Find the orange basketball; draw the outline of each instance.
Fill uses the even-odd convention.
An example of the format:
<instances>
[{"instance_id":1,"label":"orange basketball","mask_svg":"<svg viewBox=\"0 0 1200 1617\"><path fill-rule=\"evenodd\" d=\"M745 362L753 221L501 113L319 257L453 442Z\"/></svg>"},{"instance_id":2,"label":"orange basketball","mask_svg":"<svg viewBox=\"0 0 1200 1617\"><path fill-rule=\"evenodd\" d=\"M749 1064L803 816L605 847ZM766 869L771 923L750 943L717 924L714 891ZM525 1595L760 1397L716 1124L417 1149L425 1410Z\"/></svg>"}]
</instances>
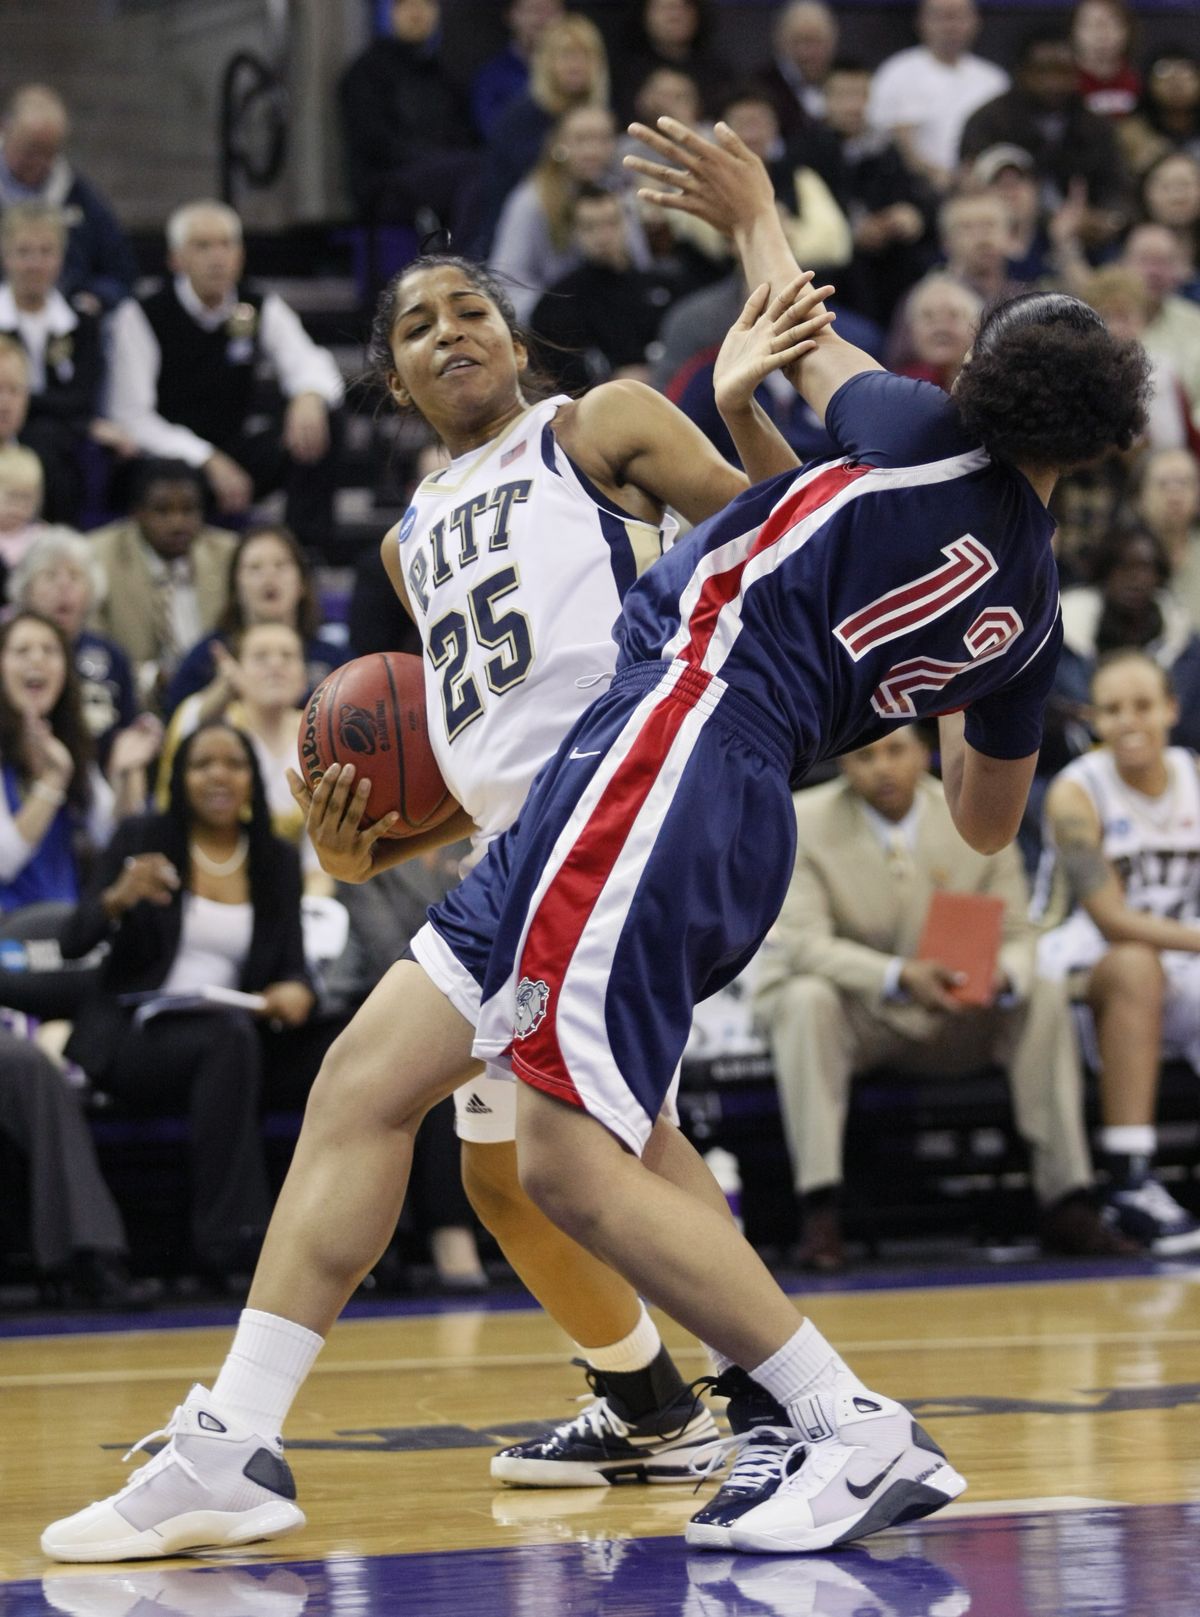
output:
<instances>
[{"instance_id":1,"label":"orange basketball","mask_svg":"<svg viewBox=\"0 0 1200 1617\"><path fill-rule=\"evenodd\" d=\"M415 835L445 821L458 808L443 780L428 738L422 658L405 653L375 653L353 660L332 671L309 697L299 737L300 771L311 789L333 763L354 765L357 775L371 780L371 790L361 824L367 826L395 810L401 818L388 835L399 838Z\"/></svg>"}]
</instances>

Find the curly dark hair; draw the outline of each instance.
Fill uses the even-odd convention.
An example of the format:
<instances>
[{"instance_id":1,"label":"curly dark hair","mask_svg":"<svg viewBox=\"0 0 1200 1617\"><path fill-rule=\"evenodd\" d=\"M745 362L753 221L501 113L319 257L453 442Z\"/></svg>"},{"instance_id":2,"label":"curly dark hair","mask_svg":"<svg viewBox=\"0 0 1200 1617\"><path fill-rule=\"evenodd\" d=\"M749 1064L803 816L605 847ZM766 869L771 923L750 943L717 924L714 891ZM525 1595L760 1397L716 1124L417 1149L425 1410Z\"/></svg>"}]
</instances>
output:
<instances>
[{"instance_id":1,"label":"curly dark hair","mask_svg":"<svg viewBox=\"0 0 1200 1617\"><path fill-rule=\"evenodd\" d=\"M1144 429L1150 384L1148 359L1139 343L1115 340L1096 311L1075 297L1058 292L1032 292L1002 301L984 313L971 356L954 386L954 398L965 426L995 458L1017 465L1061 472L1096 461L1111 449L1127 450Z\"/></svg>"},{"instance_id":2,"label":"curly dark hair","mask_svg":"<svg viewBox=\"0 0 1200 1617\"><path fill-rule=\"evenodd\" d=\"M236 737L244 749L251 771L250 819L245 828L248 839L249 880L252 904L266 902L266 896L256 888L256 879L267 869L275 839L265 787L252 742L246 733L225 719L218 717L201 725L184 737L172 761L165 818L168 826L167 845L163 850L179 872L182 889L187 889L191 866L190 852L192 816L186 789L186 773L191 754L199 738L213 730L222 730Z\"/></svg>"},{"instance_id":3,"label":"curly dark hair","mask_svg":"<svg viewBox=\"0 0 1200 1617\"><path fill-rule=\"evenodd\" d=\"M94 746L83 716L80 686L70 645L59 626L47 617L30 610L21 610L0 627L0 660L16 628L24 623L33 622L48 630L59 644L64 659L65 675L62 691L47 718L55 738L65 745L73 761L74 769L67 791L67 802L82 816L91 806L92 792L90 771L94 758ZM23 715L13 707L0 681L0 761L12 764L23 787L31 784L33 776L26 750Z\"/></svg>"},{"instance_id":4,"label":"curly dark hair","mask_svg":"<svg viewBox=\"0 0 1200 1617\"><path fill-rule=\"evenodd\" d=\"M302 585L294 626L305 643L314 636L321 622L321 615L310 564L307 555L291 529L282 524L260 524L249 528L241 535L229 561L226 606L217 626L220 633L227 638L237 635L246 625L237 591L238 572L247 547L256 540L268 536L277 538L289 552L300 574Z\"/></svg>"}]
</instances>

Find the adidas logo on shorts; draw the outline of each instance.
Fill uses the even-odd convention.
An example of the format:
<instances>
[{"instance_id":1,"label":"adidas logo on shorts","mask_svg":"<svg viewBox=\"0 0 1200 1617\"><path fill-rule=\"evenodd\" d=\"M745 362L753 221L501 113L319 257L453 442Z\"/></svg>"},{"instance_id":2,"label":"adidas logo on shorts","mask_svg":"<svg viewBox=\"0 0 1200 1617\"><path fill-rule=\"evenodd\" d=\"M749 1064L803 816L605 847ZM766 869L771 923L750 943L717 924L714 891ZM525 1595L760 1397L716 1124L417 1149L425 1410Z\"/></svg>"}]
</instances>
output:
<instances>
[{"instance_id":1,"label":"adidas logo on shorts","mask_svg":"<svg viewBox=\"0 0 1200 1617\"><path fill-rule=\"evenodd\" d=\"M493 1109L483 1102L476 1092L472 1092L464 1108L466 1113L472 1115L492 1115Z\"/></svg>"}]
</instances>

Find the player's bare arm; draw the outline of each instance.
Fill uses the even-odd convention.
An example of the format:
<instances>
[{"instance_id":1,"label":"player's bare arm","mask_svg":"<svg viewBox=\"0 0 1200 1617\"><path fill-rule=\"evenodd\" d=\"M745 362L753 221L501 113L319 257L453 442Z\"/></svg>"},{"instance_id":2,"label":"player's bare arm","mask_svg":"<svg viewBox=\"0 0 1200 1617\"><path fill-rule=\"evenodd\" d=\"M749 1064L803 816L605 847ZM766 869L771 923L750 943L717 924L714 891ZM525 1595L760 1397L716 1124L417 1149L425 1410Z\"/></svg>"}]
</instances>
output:
<instances>
[{"instance_id":1,"label":"player's bare arm","mask_svg":"<svg viewBox=\"0 0 1200 1617\"><path fill-rule=\"evenodd\" d=\"M1086 911L1108 943L1140 942L1156 948L1200 953L1200 928L1128 906L1118 873L1102 852L1102 827L1090 798L1074 781L1059 780L1047 795L1047 812L1053 844L1068 881L1072 900Z\"/></svg>"},{"instance_id":2,"label":"player's bare arm","mask_svg":"<svg viewBox=\"0 0 1200 1617\"><path fill-rule=\"evenodd\" d=\"M1037 762L1037 752L1018 759L998 759L978 751L965 740L962 712L939 717L940 748L945 796L956 828L968 845L984 855L998 852L1014 840L1021 822Z\"/></svg>"},{"instance_id":3,"label":"player's bare arm","mask_svg":"<svg viewBox=\"0 0 1200 1617\"><path fill-rule=\"evenodd\" d=\"M569 455L599 488L635 515L657 522L664 508L671 506L693 524L721 509L748 486L747 475L730 465L692 422L656 390L629 378L603 383L561 411L555 419L555 434Z\"/></svg>"},{"instance_id":4,"label":"player's bare arm","mask_svg":"<svg viewBox=\"0 0 1200 1617\"><path fill-rule=\"evenodd\" d=\"M773 370L785 368L811 351L816 336L832 322L833 316L822 301L834 291L831 286L815 287L811 270L796 275L774 298L765 282L754 289L724 341L715 363L713 379L716 403L752 484L799 465L798 457L757 403L754 391Z\"/></svg>"},{"instance_id":5,"label":"player's bare arm","mask_svg":"<svg viewBox=\"0 0 1200 1617\"><path fill-rule=\"evenodd\" d=\"M782 228L769 175L761 161L725 123L717 124L715 143L673 119L663 117L654 130L643 124L630 125L631 132L658 155L658 161L629 154L626 165L657 183L655 188L641 188L638 194L648 202L703 219L731 238L751 287L766 281L774 293L794 278L798 266ZM818 335L812 349L787 374L803 398L822 420L829 401L843 383L863 371L882 369L868 354L826 329Z\"/></svg>"},{"instance_id":6,"label":"player's bare arm","mask_svg":"<svg viewBox=\"0 0 1200 1617\"><path fill-rule=\"evenodd\" d=\"M405 584L399 550L399 524L395 524L387 533L381 543L380 551L382 563L398 599L408 617L415 621Z\"/></svg>"}]
</instances>

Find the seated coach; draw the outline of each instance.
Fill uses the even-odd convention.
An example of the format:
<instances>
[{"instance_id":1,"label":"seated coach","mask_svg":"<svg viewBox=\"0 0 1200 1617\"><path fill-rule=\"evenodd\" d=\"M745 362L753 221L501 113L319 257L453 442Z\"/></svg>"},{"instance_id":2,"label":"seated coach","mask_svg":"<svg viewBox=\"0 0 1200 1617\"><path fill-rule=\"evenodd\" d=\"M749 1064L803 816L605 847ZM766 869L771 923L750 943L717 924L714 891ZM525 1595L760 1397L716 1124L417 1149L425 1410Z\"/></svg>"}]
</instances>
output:
<instances>
[{"instance_id":1,"label":"seated coach","mask_svg":"<svg viewBox=\"0 0 1200 1617\"><path fill-rule=\"evenodd\" d=\"M243 279L245 256L240 218L232 208L214 201L198 201L177 209L167 223L167 244L172 276L147 296L121 304L113 319L109 413L145 454L180 460L201 469L217 509L230 516L245 511L254 500L283 487L288 493L288 523L306 546L324 547L331 533L338 416L343 396L342 378L331 354L311 341L297 316L279 296ZM264 372L274 386L273 395L257 385Z\"/></svg>"},{"instance_id":2,"label":"seated coach","mask_svg":"<svg viewBox=\"0 0 1200 1617\"><path fill-rule=\"evenodd\" d=\"M1083 1123L1081 1070L1067 1000L1061 986L1035 975L1035 942L1024 875L1015 846L989 856L972 851L955 831L940 784L928 773L929 751L916 729L908 726L842 758L840 778L797 794L797 863L784 907L759 956L756 1010L771 1045L798 1190L805 1201L805 1260L828 1271L844 1264L838 1204L842 1176L842 1140L852 1078L884 1064L898 1071L944 1076L971 1072L997 1061L1008 1070L1017 1127L1030 1148L1032 1182L1041 1208L1043 1243L1054 1250L1090 1255L1114 1255L1131 1247L1103 1225L1090 1196L1092 1176ZM955 973L943 962L917 958L917 948L932 896L937 890L998 896L1005 906L993 1001L977 1009L954 997Z\"/></svg>"}]
</instances>

